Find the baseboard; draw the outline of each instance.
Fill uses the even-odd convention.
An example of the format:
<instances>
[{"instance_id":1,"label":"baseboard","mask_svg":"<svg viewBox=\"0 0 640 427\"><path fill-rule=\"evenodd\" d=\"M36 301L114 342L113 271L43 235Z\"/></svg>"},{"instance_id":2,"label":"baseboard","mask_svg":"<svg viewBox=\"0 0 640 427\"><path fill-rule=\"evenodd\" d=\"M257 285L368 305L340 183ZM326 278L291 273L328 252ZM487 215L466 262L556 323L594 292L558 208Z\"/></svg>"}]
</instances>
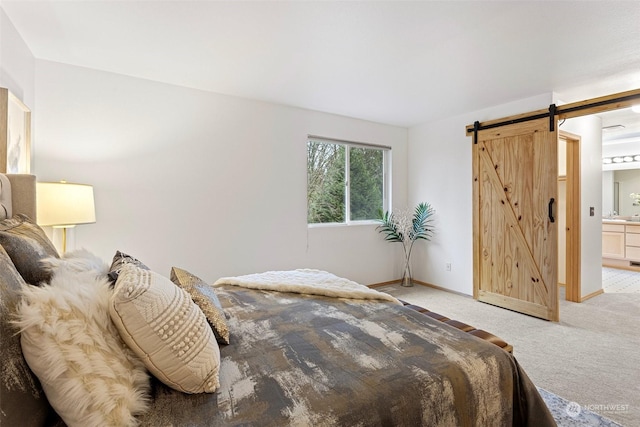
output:
<instances>
[{"instance_id":1,"label":"baseboard","mask_svg":"<svg viewBox=\"0 0 640 427\"><path fill-rule=\"evenodd\" d=\"M600 289L596 291L583 297L581 297L580 302L583 302L594 297L604 293L604 289Z\"/></svg>"},{"instance_id":2,"label":"baseboard","mask_svg":"<svg viewBox=\"0 0 640 427\"><path fill-rule=\"evenodd\" d=\"M622 259L602 258L602 266L604 267L620 269L629 271L640 272L640 265L637 265L637 262L628 260Z\"/></svg>"},{"instance_id":3,"label":"baseboard","mask_svg":"<svg viewBox=\"0 0 640 427\"><path fill-rule=\"evenodd\" d=\"M466 297L473 298L473 296L468 294L446 288L432 284L430 283L417 280L414 280L413 283L416 284L423 286L428 287L447 292Z\"/></svg>"},{"instance_id":4,"label":"baseboard","mask_svg":"<svg viewBox=\"0 0 640 427\"><path fill-rule=\"evenodd\" d=\"M367 287L376 289L374 288L382 287L394 284L398 284L402 281L400 280L393 280L391 281L383 282L367 285Z\"/></svg>"},{"instance_id":5,"label":"baseboard","mask_svg":"<svg viewBox=\"0 0 640 427\"><path fill-rule=\"evenodd\" d=\"M442 287L429 283L413 279L413 283L422 286L428 287L446 292L452 293L458 295L472 298L472 295L467 294ZM402 279L397 279L399 280L394 280L367 285L367 287L371 288L375 288L382 287L395 284L400 284Z\"/></svg>"},{"instance_id":6,"label":"baseboard","mask_svg":"<svg viewBox=\"0 0 640 427\"><path fill-rule=\"evenodd\" d=\"M439 286L429 283L417 280L413 280L413 283L422 286L428 287L446 292L452 293L458 295L472 298L474 296L457 291L456 291ZM367 287L372 288L376 288L401 283L401 279L397 279L399 280L394 280L383 282L367 285ZM605 292L601 289L581 298L580 302L583 302ZM562 287L566 286L565 284L559 283L557 284Z\"/></svg>"}]
</instances>

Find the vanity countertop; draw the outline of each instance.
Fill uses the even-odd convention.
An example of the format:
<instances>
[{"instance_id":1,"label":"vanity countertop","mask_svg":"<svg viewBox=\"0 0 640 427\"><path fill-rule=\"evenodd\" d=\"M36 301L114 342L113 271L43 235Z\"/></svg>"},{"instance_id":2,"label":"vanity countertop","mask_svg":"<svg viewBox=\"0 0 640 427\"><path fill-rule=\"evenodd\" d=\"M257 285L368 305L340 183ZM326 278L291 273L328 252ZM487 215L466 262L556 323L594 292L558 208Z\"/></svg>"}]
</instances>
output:
<instances>
[{"instance_id":1,"label":"vanity countertop","mask_svg":"<svg viewBox=\"0 0 640 427\"><path fill-rule=\"evenodd\" d=\"M613 224L619 224L640 225L640 217L621 217L617 218L602 218L602 222L604 223Z\"/></svg>"}]
</instances>

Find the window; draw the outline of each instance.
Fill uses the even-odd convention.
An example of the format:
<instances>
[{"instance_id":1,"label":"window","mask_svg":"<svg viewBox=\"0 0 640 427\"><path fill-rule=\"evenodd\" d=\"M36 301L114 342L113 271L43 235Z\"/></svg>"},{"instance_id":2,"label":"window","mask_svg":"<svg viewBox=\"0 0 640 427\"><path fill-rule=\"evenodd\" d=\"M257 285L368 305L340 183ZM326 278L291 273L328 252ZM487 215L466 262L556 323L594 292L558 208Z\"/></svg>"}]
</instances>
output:
<instances>
[{"instance_id":1,"label":"window","mask_svg":"<svg viewBox=\"0 0 640 427\"><path fill-rule=\"evenodd\" d=\"M333 223L347 223L379 219L388 206L388 174L391 148L367 144L328 139L309 136L307 143L307 176L308 224Z\"/></svg>"}]
</instances>

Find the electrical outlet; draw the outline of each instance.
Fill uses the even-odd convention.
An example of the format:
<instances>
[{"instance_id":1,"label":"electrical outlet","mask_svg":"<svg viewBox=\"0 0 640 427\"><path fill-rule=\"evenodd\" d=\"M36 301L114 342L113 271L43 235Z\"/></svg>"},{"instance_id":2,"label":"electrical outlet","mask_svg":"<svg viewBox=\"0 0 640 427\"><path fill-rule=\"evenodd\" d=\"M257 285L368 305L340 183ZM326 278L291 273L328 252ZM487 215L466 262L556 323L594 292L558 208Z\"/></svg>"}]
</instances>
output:
<instances>
[{"instance_id":1,"label":"electrical outlet","mask_svg":"<svg viewBox=\"0 0 640 427\"><path fill-rule=\"evenodd\" d=\"M446 271L451 271L452 266L451 263L446 263Z\"/></svg>"}]
</instances>

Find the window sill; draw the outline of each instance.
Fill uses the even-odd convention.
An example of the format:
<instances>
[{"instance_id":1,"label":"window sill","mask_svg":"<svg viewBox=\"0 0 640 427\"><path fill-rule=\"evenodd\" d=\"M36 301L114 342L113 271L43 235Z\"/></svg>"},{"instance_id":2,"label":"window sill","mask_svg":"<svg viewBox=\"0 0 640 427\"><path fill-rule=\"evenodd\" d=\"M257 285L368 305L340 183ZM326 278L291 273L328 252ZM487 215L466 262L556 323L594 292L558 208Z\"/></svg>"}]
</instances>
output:
<instances>
[{"instance_id":1,"label":"window sill","mask_svg":"<svg viewBox=\"0 0 640 427\"><path fill-rule=\"evenodd\" d=\"M365 226L369 226L373 225L377 226L380 225L380 222L375 220L365 220L363 221L354 221L347 223L318 223L308 224L308 228L325 228L344 227Z\"/></svg>"}]
</instances>

